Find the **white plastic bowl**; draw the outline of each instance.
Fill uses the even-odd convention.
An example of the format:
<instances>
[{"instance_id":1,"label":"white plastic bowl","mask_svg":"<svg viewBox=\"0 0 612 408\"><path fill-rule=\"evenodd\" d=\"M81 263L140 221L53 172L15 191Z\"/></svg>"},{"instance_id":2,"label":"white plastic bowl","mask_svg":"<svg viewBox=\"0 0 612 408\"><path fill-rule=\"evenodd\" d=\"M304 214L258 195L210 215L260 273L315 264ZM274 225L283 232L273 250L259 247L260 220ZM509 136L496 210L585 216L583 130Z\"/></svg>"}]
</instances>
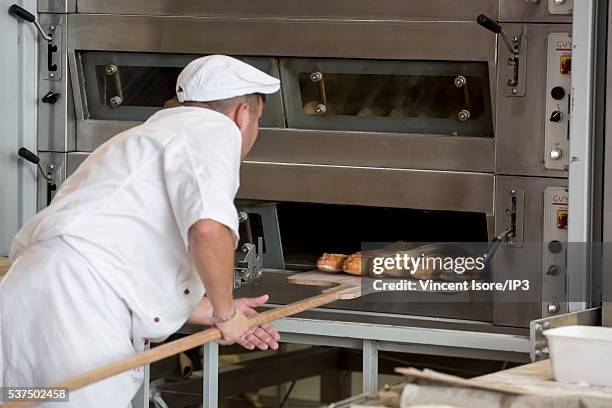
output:
<instances>
[{"instance_id":1,"label":"white plastic bowl","mask_svg":"<svg viewBox=\"0 0 612 408\"><path fill-rule=\"evenodd\" d=\"M579 326L575 325L556 328L546 330L542 333L547 337L555 380L562 382L607 386L612 388L612 328L593 326Z\"/></svg>"}]
</instances>

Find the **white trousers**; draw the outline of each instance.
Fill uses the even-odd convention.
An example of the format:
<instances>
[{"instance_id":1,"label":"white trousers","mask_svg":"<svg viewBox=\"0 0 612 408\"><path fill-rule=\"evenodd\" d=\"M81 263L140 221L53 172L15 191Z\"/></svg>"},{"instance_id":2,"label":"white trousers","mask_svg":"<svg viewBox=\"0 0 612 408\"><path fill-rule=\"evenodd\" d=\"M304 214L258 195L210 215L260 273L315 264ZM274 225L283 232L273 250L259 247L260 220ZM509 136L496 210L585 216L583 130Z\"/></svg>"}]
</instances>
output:
<instances>
[{"instance_id":1,"label":"white trousers","mask_svg":"<svg viewBox=\"0 0 612 408\"><path fill-rule=\"evenodd\" d=\"M131 314L124 302L91 270L81 256L59 237L34 245L19 257L0 284L0 385L7 387L28 387L52 384L133 354L134 350L131 340ZM77 407L81 408L112 407L128 407L142 381L139 371L129 371L70 393L68 403L48 403L48 407Z\"/></svg>"}]
</instances>

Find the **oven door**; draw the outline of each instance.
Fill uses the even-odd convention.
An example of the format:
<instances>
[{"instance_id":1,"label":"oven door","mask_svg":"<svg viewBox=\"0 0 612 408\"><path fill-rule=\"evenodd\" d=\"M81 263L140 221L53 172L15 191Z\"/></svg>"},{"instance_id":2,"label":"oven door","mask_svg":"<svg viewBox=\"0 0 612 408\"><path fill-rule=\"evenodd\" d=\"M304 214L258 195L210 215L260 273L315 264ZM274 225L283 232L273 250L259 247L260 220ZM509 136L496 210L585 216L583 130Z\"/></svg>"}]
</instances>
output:
<instances>
[{"instance_id":1,"label":"oven door","mask_svg":"<svg viewBox=\"0 0 612 408\"><path fill-rule=\"evenodd\" d=\"M306 129L381 132L451 136L493 137L493 126L491 110L491 93L489 87L488 67L486 62L411 61L352 60L333 59L280 59L288 127Z\"/></svg>"},{"instance_id":2,"label":"oven door","mask_svg":"<svg viewBox=\"0 0 612 408\"><path fill-rule=\"evenodd\" d=\"M81 92L83 120L80 124L77 134L77 151L91 151L119 131L144 121L160 109L178 106L175 90L176 79L184 66L202 55L186 54L166 54L123 52L84 51L76 53L76 63ZM261 119L261 125L268 127L285 127L280 92L267 97L265 111ZM262 57L236 57L278 78L278 65L275 59Z\"/></svg>"}]
</instances>

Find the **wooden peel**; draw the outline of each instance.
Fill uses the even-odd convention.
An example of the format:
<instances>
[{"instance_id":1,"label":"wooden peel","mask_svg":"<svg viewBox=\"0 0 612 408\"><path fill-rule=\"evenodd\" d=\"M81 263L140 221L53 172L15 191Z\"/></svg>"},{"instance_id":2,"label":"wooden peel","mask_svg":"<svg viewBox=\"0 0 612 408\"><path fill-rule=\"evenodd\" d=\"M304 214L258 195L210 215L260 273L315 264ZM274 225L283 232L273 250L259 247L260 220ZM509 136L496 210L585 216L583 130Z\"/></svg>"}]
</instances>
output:
<instances>
[{"instance_id":1,"label":"wooden peel","mask_svg":"<svg viewBox=\"0 0 612 408\"><path fill-rule=\"evenodd\" d=\"M413 282L414 288L409 291L413 292L447 294L455 294L468 292L465 290L449 289L445 290L437 289L427 289L422 287L420 283L428 281L409 277L403 278L382 276L378 277L349 275L341 272L338 273L314 271L312 272L304 272L293 275L287 278L288 282L303 285L326 286L336 286L332 289L328 289L329 292L338 289L345 289L341 299L351 299L359 297L375 292L374 286L374 282L381 279L390 282L403 280ZM441 281L440 282L451 284L455 282Z\"/></svg>"},{"instance_id":2,"label":"wooden peel","mask_svg":"<svg viewBox=\"0 0 612 408\"><path fill-rule=\"evenodd\" d=\"M287 279L289 283L301 285L320 286L329 286L333 288L324 290L323 293L341 292L338 296L338 300L354 299L373 292L373 287L371 283L374 279L366 277L357 276L340 273L320 272L305 272L296 274L288 277Z\"/></svg>"},{"instance_id":3,"label":"wooden peel","mask_svg":"<svg viewBox=\"0 0 612 408\"><path fill-rule=\"evenodd\" d=\"M214 327L165 344L106 365L49 386L53 388L67 388L71 392L88 385L132 369L155 362L179 353L202 345L209 342L221 339L221 332ZM250 327L258 326L342 299L350 299L360 296L360 285L357 277L357 282L346 282L335 288L329 289L318 295L287 305L265 311L249 319ZM12 402L0 404L0 407L31 407L41 402ZM330 286L336 283L323 282L323 285ZM315 285L314 281L310 279L308 285Z\"/></svg>"}]
</instances>

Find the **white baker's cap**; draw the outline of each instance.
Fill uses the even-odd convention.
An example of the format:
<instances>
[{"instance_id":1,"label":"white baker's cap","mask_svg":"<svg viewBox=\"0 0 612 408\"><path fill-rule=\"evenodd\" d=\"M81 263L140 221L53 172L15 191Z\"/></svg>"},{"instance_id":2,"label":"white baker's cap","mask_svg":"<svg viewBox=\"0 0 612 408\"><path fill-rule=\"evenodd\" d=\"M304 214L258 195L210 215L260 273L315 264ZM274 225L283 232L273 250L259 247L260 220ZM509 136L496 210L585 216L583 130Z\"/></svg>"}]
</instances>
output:
<instances>
[{"instance_id":1,"label":"white baker's cap","mask_svg":"<svg viewBox=\"0 0 612 408\"><path fill-rule=\"evenodd\" d=\"M237 59L223 55L212 55L196 59L189 63L178 76L176 86L176 91L179 102L191 101L196 102L205 102L225 99L254 93L269 94L277 92L281 86L279 80Z\"/></svg>"}]
</instances>

